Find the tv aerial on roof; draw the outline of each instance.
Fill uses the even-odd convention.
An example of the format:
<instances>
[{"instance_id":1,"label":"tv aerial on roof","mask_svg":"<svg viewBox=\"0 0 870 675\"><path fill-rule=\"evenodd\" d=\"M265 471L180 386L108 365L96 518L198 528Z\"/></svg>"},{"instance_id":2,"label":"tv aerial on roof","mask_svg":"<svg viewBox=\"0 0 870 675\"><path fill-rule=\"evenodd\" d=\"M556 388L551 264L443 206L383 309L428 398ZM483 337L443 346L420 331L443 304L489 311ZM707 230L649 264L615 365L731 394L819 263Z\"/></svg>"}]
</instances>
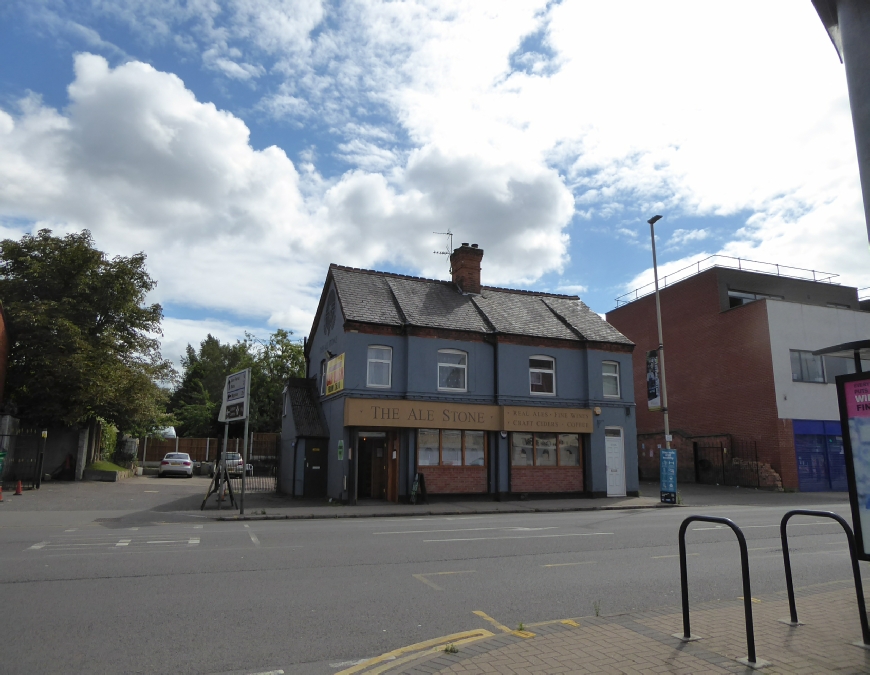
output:
<instances>
[{"instance_id":1,"label":"tv aerial on roof","mask_svg":"<svg viewBox=\"0 0 870 675\"><path fill-rule=\"evenodd\" d=\"M445 232L432 232L435 234L443 235L448 237L447 247L445 251L433 251L434 254L439 255L444 255L448 256L448 261L453 251L453 232L449 229ZM448 272L452 273L452 266Z\"/></svg>"}]
</instances>

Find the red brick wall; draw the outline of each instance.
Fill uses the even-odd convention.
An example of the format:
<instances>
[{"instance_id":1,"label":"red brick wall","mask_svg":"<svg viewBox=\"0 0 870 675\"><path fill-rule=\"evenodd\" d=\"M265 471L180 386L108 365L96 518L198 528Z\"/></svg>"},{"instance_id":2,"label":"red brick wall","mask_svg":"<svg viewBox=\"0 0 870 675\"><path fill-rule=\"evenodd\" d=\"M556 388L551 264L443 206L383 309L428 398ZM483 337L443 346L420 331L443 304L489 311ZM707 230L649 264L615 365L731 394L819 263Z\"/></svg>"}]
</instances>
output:
<instances>
[{"instance_id":1,"label":"red brick wall","mask_svg":"<svg viewBox=\"0 0 870 675\"><path fill-rule=\"evenodd\" d=\"M582 492L584 488L582 467L511 467L511 492L516 493Z\"/></svg>"},{"instance_id":2,"label":"red brick wall","mask_svg":"<svg viewBox=\"0 0 870 675\"><path fill-rule=\"evenodd\" d=\"M486 467L475 466L471 467L453 466L421 466L417 470L425 475L427 493L432 494L461 493L487 493L487 486Z\"/></svg>"},{"instance_id":3,"label":"red brick wall","mask_svg":"<svg viewBox=\"0 0 870 675\"><path fill-rule=\"evenodd\" d=\"M782 477L784 487L797 488L794 447L782 433L776 405L766 302L762 300L726 311L720 311L717 270L712 269L661 290L663 333L671 431L686 437L728 434L736 438L756 440L760 461L769 462ZM663 432L663 414L649 412L643 399L646 390L645 353L658 347L654 294L609 312L606 320L637 344L634 372L635 389L638 393L637 424L639 435Z\"/></svg>"}]
</instances>

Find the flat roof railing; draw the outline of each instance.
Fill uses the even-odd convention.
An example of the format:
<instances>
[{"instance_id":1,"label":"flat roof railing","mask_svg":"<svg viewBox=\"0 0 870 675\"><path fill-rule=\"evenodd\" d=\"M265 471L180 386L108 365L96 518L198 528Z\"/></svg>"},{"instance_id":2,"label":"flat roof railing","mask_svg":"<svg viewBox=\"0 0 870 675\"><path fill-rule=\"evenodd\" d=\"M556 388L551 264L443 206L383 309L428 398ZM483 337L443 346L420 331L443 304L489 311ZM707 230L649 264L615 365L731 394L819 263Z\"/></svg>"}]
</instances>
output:
<instances>
[{"instance_id":1,"label":"flat roof railing","mask_svg":"<svg viewBox=\"0 0 870 675\"><path fill-rule=\"evenodd\" d=\"M661 289L714 267L721 267L774 275L789 278L836 284L833 280L838 274L821 271L716 254L710 256L660 278L658 283ZM655 289L654 281L617 297L616 302L617 308L653 293Z\"/></svg>"}]
</instances>

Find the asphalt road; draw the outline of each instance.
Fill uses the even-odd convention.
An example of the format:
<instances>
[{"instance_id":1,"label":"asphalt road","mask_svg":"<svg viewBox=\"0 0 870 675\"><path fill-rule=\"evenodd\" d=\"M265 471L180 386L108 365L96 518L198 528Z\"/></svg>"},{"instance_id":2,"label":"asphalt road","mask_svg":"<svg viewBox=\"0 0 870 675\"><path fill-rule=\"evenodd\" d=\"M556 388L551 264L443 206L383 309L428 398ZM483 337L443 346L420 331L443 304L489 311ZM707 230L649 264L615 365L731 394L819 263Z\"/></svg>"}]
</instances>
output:
<instances>
[{"instance_id":1,"label":"asphalt road","mask_svg":"<svg viewBox=\"0 0 870 675\"><path fill-rule=\"evenodd\" d=\"M65 500L80 493L78 505L51 508L53 493L22 497L0 513L0 629L3 672L169 673L254 673L277 670L305 675L333 672L354 662L414 642L464 630L492 627L473 611L482 611L508 627L553 619L615 613L679 604L678 526L689 513L727 516L743 527L748 541L754 595L785 590L778 525L782 513L801 504L794 495L783 495L783 504L707 506L663 510L297 521L216 522L197 512L166 511L166 506L199 493L204 481L141 481L124 487L58 488ZM742 594L738 548L731 531L696 522L688 531L691 602L736 598ZM792 564L797 587L851 578L845 538L836 524L797 517L791 529ZM840 494L827 506L849 519L848 506ZM811 496L812 508L826 508L818 496Z\"/></svg>"}]
</instances>

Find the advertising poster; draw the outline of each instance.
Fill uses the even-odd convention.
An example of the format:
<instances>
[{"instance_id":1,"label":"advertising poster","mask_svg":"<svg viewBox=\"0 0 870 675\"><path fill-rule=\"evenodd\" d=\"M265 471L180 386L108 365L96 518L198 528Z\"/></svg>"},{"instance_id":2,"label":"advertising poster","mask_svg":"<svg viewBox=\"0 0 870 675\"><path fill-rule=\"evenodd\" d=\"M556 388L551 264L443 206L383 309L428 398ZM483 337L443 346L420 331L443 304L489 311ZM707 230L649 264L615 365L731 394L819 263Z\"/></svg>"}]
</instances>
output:
<instances>
[{"instance_id":1,"label":"advertising poster","mask_svg":"<svg viewBox=\"0 0 870 675\"><path fill-rule=\"evenodd\" d=\"M866 373L859 373L836 377L842 427L844 431L844 445L849 492L859 559L870 561L870 374Z\"/></svg>"},{"instance_id":2,"label":"advertising poster","mask_svg":"<svg viewBox=\"0 0 870 675\"><path fill-rule=\"evenodd\" d=\"M647 352L646 363L648 410L653 411L659 411L662 409L661 396L661 389L659 371L659 358L657 349Z\"/></svg>"},{"instance_id":3,"label":"advertising poster","mask_svg":"<svg viewBox=\"0 0 870 675\"><path fill-rule=\"evenodd\" d=\"M673 449L660 449L660 497L662 503L672 504L676 504L677 480L677 451Z\"/></svg>"},{"instance_id":4,"label":"advertising poster","mask_svg":"<svg viewBox=\"0 0 870 675\"><path fill-rule=\"evenodd\" d=\"M345 355L341 354L334 357L327 362L326 385L326 395L330 395L344 389L344 363Z\"/></svg>"}]
</instances>

